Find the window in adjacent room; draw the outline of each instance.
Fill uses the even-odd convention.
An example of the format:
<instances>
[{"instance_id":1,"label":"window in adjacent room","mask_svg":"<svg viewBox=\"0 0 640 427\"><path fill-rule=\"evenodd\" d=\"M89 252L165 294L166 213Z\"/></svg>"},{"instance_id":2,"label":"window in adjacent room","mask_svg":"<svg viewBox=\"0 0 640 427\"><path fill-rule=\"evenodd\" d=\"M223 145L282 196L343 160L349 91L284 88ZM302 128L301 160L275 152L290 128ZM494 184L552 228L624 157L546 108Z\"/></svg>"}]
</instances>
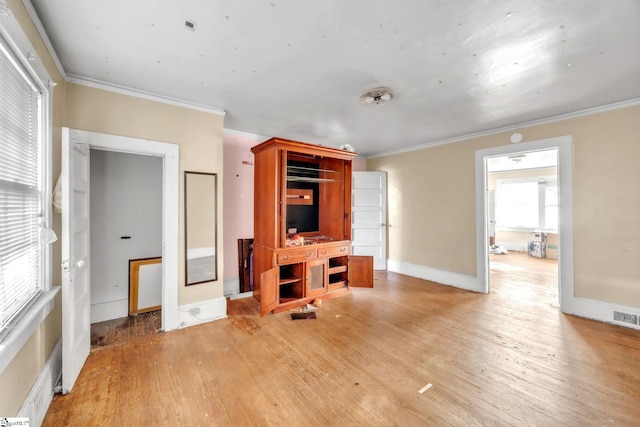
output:
<instances>
[{"instance_id":1,"label":"window in adjacent room","mask_svg":"<svg viewBox=\"0 0 640 427\"><path fill-rule=\"evenodd\" d=\"M496 204L495 208L496 226L502 229L513 229L556 231L558 226L558 197L557 180L555 176L540 176L533 177L506 179L498 179L496 183Z\"/></svg>"}]
</instances>

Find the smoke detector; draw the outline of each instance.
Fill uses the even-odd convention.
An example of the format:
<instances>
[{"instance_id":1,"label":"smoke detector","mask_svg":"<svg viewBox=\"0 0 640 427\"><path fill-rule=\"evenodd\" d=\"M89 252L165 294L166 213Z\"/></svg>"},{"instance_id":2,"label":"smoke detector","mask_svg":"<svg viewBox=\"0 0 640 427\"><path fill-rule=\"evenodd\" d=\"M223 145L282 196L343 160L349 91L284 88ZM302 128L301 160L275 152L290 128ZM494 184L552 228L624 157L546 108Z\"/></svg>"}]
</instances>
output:
<instances>
[{"instance_id":1,"label":"smoke detector","mask_svg":"<svg viewBox=\"0 0 640 427\"><path fill-rule=\"evenodd\" d=\"M389 88L383 87L379 87L370 90L366 92L360 96L360 103L367 106L380 106L388 104L393 98L393 92Z\"/></svg>"}]
</instances>

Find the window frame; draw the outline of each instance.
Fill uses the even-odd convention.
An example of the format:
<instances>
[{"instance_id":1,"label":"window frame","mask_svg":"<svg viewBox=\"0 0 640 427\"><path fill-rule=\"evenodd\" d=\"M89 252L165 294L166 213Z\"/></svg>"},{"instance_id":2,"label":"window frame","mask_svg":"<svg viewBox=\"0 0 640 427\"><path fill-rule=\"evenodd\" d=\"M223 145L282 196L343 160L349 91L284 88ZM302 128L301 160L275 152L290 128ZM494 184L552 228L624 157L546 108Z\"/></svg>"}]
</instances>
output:
<instances>
[{"instance_id":1,"label":"window frame","mask_svg":"<svg viewBox=\"0 0 640 427\"><path fill-rule=\"evenodd\" d=\"M6 47L32 79L42 93L42 109L41 113L42 129L40 153L42 164L42 206L43 224L51 229L52 221L52 180L51 176L52 168L52 127L53 87L57 84L52 81L45 67L16 18L6 5L0 12L0 34ZM10 324L2 334L0 338L0 373L2 373L49 314L55 305L54 299L61 287L52 285L52 252L51 245L44 245L41 254L42 269L41 274L41 292Z\"/></svg>"}]
</instances>

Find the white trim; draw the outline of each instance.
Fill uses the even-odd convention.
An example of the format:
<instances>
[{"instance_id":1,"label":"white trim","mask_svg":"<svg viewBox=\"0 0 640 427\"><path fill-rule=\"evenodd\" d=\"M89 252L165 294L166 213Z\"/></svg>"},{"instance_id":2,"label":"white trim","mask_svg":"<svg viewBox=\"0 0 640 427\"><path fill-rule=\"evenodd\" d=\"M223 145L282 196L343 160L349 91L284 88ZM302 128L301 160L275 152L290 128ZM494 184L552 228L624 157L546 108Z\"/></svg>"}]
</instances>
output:
<instances>
[{"instance_id":1,"label":"white trim","mask_svg":"<svg viewBox=\"0 0 640 427\"><path fill-rule=\"evenodd\" d=\"M577 297L573 297L570 301L568 305L561 310L565 313L578 316L594 320L640 330L640 325L632 325L627 323L614 320L613 315L613 311L619 311L635 315L640 317L640 309L637 307L632 307L606 302Z\"/></svg>"},{"instance_id":2,"label":"white trim","mask_svg":"<svg viewBox=\"0 0 640 427\"><path fill-rule=\"evenodd\" d=\"M61 287L58 286L42 293L28 309L23 316L19 318L15 325L10 325L9 330L0 343L0 374L6 368L32 335L38 328L52 310L55 304L54 299Z\"/></svg>"},{"instance_id":3,"label":"white trim","mask_svg":"<svg viewBox=\"0 0 640 427\"><path fill-rule=\"evenodd\" d=\"M475 277L458 273L442 270L420 265L388 259L388 271L394 272L422 279L471 291L480 292L482 283Z\"/></svg>"},{"instance_id":4,"label":"white trim","mask_svg":"<svg viewBox=\"0 0 640 427\"><path fill-rule=\"evenodd\" d=\"M54 389L58 383L62 373L62 339L59 339L53 349L30 391L18 412L17 416L29 418L30 426L35 427L40 426L43 421L52 400L54 393Z\"/></svg>"},{"instance_id":5,"label":"white trim","mask_svg":"<svg viewBox=\"0 0 640 427\"><path fill-rule=\"evenodd\" d=\"M523 152L537 151L554 148L558 148L558 163L557 172L559 199L559 221L558 238L561 243L558 256L558 283L560 294L560 302L561 310L565 312L574 306L574 277L573 270L574 266L573 253L573 142L571 135L554 138L495 147L475 151L476 209L476 255L477 275L484 283L483 292L489 292L488 250L487 209L487 158Z\"/></svg>"},{"instance_id":6,"label":"white trim","mask_svg":"<svg viewBox=\"0 0 640 427\"><path fill-rule=\"evenodd\" d=\"M221 297L214 299L181 306L179 308L179 327L184 328L225 318L227 317L227 306L225 297Z\"/></svg>"},{"instance_id":7,"label":"white trim","mask_svg":"<svg viewBox=\"0 0 640 427\"><path fill-rule=\"evenodd\" d=\"M52 58L55 64L58 71L65 80L67 80L66 73L58 56L57 55L40 19L35 10L30 0L21 0L39 34L49 54Z\"/></svg>"},{"instance_id":8,"label":"white trim","mask_svg":"<svg viewBox=\"0 0 640 427\"><path fill-rule=\"evenodd\" d=\"M178 291L179 287L178 274L179 259L178 254L179 183L179 145L154 141L122 136L111 135L86 131L71 129L71 135L84 135L81 139L89 141L90 148L145 155L154 155L163 157L163 180L162 253L162 273L163 277L162 292L162 330L167 331L179 328L178 301Z\"/></svg>"},{"instance_id":9,"label":"white trim","mask_svg":"<svg viewBox=\"0 0 640 427\"><path fill-rule=\"evenodd\" d=\"M67 81L73 83L134 97L190 109L209 113L225 117L226 113L223 109L215 107L188 101L159 95L125 86L119 85L85 77L69 73L67 76Z\"/></svg>"},{"instance_id":10,"label":"white trim","mask_svg":"<svg viewBox=\"0 0 640 427\"><path fill-rule=\"evenodd\" d=\"M613 110L640 105L640 97L627 100L608 104L567 113L540 119L533 120L478 132L453 137L409 147L364 156L365 159L371 159L396 154L415 151L423 149L467 140L496 134L502 132L519 130L534 126L552 123Z\"/></svg>"},{"instance_id":11,"label":"white trim","mask_svg":"<svg viewBox=\"0 0 640 427\"><path fill-rule=\"evenodd\" d=\"M91 87L135 97L205 112L223 116L227 113L220 108L179 99L158 95L128 87L102 81L66 72L59 58L41 21L32 5L30 0L21 0L27 11L58 71L65 81ZM28 50L33 52L33 49Z\"/></svg>"},{"instance_id":12,"label":"white trim","mask_svg":"<svg viewBox=\"0 0 640 427\"><path fill-rule=\"evenodd\" d=\"M10 45L19 58L22 64L32 75L37 76L40 80L41 87L44 91L50 89L47 86L52 80L44 64L37 54L16 18L13 14L10 8L7 7L6 12L0 14L0 32ZM35 58L35 61L30 61L26 58Z\"/></svg>"},{"instance_id":13,"label":"white trim","mask_svg":"<svg viewBox=\"0 0 640 427\"><path fill-rule=\"evenodd\" d=\"M226 128L222 130L224 135L236 136L245 138L249 138L261 141L264 141L270 138L265 136L250 133L246 132L229 129Z\"/></svg>"}]
</instances>

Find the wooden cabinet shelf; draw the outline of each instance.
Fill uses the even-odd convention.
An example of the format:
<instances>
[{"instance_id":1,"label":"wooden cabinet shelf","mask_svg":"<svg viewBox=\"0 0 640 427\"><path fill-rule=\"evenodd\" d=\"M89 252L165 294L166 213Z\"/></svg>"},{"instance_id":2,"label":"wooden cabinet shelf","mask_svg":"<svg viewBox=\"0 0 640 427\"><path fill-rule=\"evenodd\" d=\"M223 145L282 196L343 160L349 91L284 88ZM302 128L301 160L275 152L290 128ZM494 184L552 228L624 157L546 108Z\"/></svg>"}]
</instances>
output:
<instances>
[{"instance_id":1,"label":"wooden cabinet shelf","mask_svg":"<svg viewBox=\"0 0 640 427\"><path fill-rule=\"evenodd\" d=\"M347 272L347 266L345 265L341 266L331 267L329 269L329 275L334 275L332 274Z\"/></svg>"},{"instance_id":2,"label":"wooden cabinet shelf","mask_svg":"<svg viewBox=\"0 0 640 427\"><path fill-rule=\"evenodd\" d=\"M351 199L352 161L357 153L333 148L277 138L272 138L250 149L254 154L254 295L260 302L260 315L282 311L305 304L317 298L327 299L347 293L352 283L362 283L361 279L353 280L351 263L357 259L350 256L351 242ZM299 237L293 240L289 232L292 228ZM353 271L363 271L363 267L356 267Z\"/></svg>"},{"instance_id":3,"label":"wooden cabinet shelf","mask_svg":"<svg viewBox=\"0 0 640 427\"><path fill-rule=\"evenodd\" d=\"M278 284L283 285L298 282L302 280L301 278L283 278L281 277Z\"/></svg>"}]
</instances>

